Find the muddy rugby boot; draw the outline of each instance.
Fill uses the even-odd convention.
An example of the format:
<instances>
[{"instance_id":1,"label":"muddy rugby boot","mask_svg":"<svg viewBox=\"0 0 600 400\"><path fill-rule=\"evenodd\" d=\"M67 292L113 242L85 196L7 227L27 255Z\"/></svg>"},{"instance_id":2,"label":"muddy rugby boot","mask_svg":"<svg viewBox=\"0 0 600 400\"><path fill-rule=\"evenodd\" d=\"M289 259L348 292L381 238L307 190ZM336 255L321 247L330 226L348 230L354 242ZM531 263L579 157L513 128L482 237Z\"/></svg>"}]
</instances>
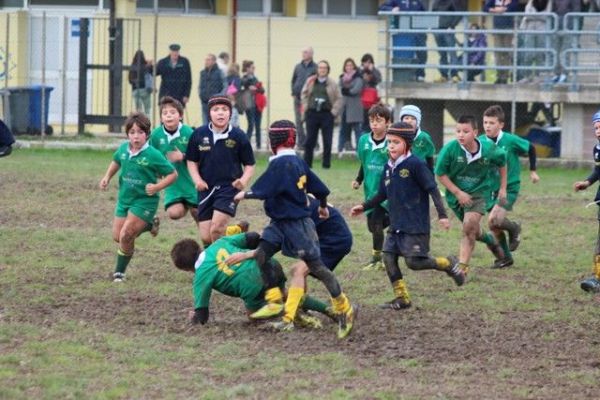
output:
<instances>
[{"instance_id":1,"label":"muddy rugby boot","mask_svg":"<svg viewBox=\"0 0 600 400\"><path fill-rule=\"evenodd\" d=\"M509 250L512 252L516 250L519 246L521 239L521 232L522 228L520 222L515 222L516 228L511 230L508 230Z\"/></svg>"},{"instance_id":2,"label":"muddy rugby boot","mask_svg":"<svg viewBox=\"0 0 600 400\"><path fill-rule=\"evenodd\" d=\"M255 312L250 315L250 319L267 319L279 316L283 313L284 307L283 303L268 303Z\"/></svg>"},{"instance_id":3,"label":"muddy rugby boot","mask_svg":"<svg viewBox=\"0 0 600 400\"><path fill-rule=\"evenodd\" d=\"M281 321L273 322L269 324L273 330L275 330L281 332L289 332L293 331L295 327L293 322L289 322L282 320Z\"/></svg>"},{"instance_id":4,"label":"muddy rugby boot","mask_svg":"<svg viewBox=\"0 0 600 400\"><path fill-rule=\"evenodd\" d=\"M509 267L513 265L514 261L512 257L507 257L500 259L496 259L491 267L493 269L500 269Z\"/></svg>"},{"instance_id":5,"label":"muddy rugby boot","mask_svg":"<svg viewBox=\"0 0 600 400\"><path fill-rule=\"evenodd\" d=\"M600 291L600 280L599 280L595 277L591 277L587 279L586 279L580 283L580 285L581 289L587 292L594 293L599 293Z\"/></svg>"},{"instance_id":6,"label":"muddy rugby boot","mask_svg":"<svg viewBox=\"0 0 600 400\"><path fill-rule=\"evenodd\" d=\"M124 282L125 280L125 273L117 272L115 272L112 276L113 283L114 282Z\"/></svg>"},{"instance_id":7,"label":"muddy rugby boot","mask_svg":"<svg viewBox=\"0 0 600 400\"><path fill-rule=\"evenodd\" d=\"M303 312L298 312L294 320L294 325L299 327L317 329L322 329L322 322L318 318Z\"/></svg>"},{"instance_id":8,"label":"muddy rugby boot","mask_svg":"<svg viewBox=\"0 0 600 400\"><path fill-rule=\"evenodd\" d=\"M349 310L345 313L338 314L338 323L339 325L337 335L338 339L343 339L347 337L351 332L353 328L354 322L357 316L358 310L358 306L355 304L350 304Z\"/></svg>"},{"instance_id":9,"label":"muddy rugby boot","mask_svg":"<svg viewBox=\"0 0 600 400\"><path fill-rule=\"evenodd\" d=\"M398 310L410 308L412 305L411 301L407 299L398 297L391 301L383 304L379 305L379 308L386 309Z\"/></svg>"},{"instance_id":10,"label":"muddy rugby boot","mask_svg":"<svg viewBox=\"0 0 600 400\"><path fill-rule=\"evenodd\" d=\"M152 237L156 237L157 236L159 231L160 221L158 216L156 216L153 218L152 225L150 231L150 235L151 233Z\"/></svg>"},{"instance_id":11,"label":"muddy rugby boot","mask_svg":"<svg viewBox=\"0 0 600 400\"><path fill-rule=\"evenodd\" d=\"M451 267L445 271L455 282L457 286L462 286L465 281L465 273L460 267L458 257L451 255L447 257L450 262Z\"/></svg>"}]
</instances>

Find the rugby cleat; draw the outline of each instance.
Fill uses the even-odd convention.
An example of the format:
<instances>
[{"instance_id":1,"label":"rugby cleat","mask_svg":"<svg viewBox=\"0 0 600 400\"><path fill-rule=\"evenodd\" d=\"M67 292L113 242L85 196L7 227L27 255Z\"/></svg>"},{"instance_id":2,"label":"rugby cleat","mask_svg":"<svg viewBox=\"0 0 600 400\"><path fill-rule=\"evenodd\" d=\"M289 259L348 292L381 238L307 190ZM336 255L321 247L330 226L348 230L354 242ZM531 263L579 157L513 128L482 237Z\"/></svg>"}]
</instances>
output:
<instances>
[{"instance_id":1,"label":"rugby cleat","mask_svg":"<svg viewBox=\"0 0 600 400\"><path fill-rule=\"evenodd\" d=\"M302 312L298 312L294 320L294 325L300 327L304 328L321 329L322 327L322 322L317 318L306 313Z\"/></svg>"},{"instance_id":2,"label":"rugby cleat","mask_svg":"<svg viewBox=\"0 0 600 400\"><path fill-rule=\"evenodd\" d=\"M334 313L332 307L327 307L325 310L324 315L325 315L330 318L333 322L337 323L338 321L338 315Z\"/></svg>"},{"instance_id":3,"label":"rugby cleat","mask_svg":"<svg viewBox=\"0 0 600 400\"><path fill-rule=\"evenodd\" d=\"M337 335L338 339L343 339L347 337L351 332L353 328L354 322L357 316L358 310L358 306L355 304L350 304L348 311L344 313L338 314L338 325L339 323Z\"/></svg>"},{"instance_id":4,"label":"rugby cleat","mask_svg":"<svg viewBox=\"0 0 600 400\"><path fill-rule=\"evenodd\" d=\"M522 228L520 223L519 222L515 222L516 228L515 230L509 230L508 232L509 246L509 250L512 252L516 250L519 246L521 239L521 232Z\"/></svg>"},{"instance_id":5,"label":"rugby cleat","mask_svg":"<svg viewBox=\"0 0 600 400\"><path fill-rule=\"evenodd\" d=\"M230 236L242 233L248 232L249 227L249 223L244 220L242 220L237 223L236 224L227 226L225 232L225 236Z\"/></svg>"},{"instance_id":6,"label":"rugby cleat","mask_svg":"<svg viewBox=\"0 0 600 400\"><path fill-rule=\"evenodd\" d=\"M125 280L125 273L117 272L115 272L112 277L113 282L124 282Z\"/></svg>"},{"instance_id":7,"label":"rugby cleat","mask_svg":"<svg viewBox=\"0 0 600 400\"><path fill-rule=\"evenodd\" d=\"M458 257L451 255L447 257L450 262L451 267L445 271L455 282L457 286L461 286L465 283L466 276L465 272L460 268Z\"/></svg>"},{"instance_id":8,"label":"rugby cleat","mask_svg":"<svg viewBox=\"0 0 600 400\"><path fill-rule=\"evenodd\" d=\"M591 277L581 282L580 286L582 290L592 293L599 293L600 291L600 280L599 280L595 277Z\"/></svg>"},{"instance_id":9,"label":"rugby cleat","mask_svg":"<svg viewBox=\"0 0 600 400\"><path fill-rule=\"evenodd\" d=\"M371 271L384 270L384 267L381 259L379 258L373 257L373 259L363 266L362 270L365 271Z\"/></svg>"},{"instance_id":10,"label":"rugby cleat","mask_svg":"<svg viewBox=\"0 0 600 400\"><path fill-rule=\"evenodd\" d=\"M493 269L500 269L509 267L513 265L514 261L512 257L507 257L500 259L496 259L491 267Z\"/></svg>"},{"instance_id":11,"label":"rugby cleat","mask_svg":"<svg viewBox=\"0 0 600 400\"><path fill-rule=\"evenodd\" d=\"M158 216L155 216L153 219L151 228L150 230L150 234L154 237L156 237L157 236L159 231L160 221Z\"/></svg>"},{"instance_id":12,"label":"rugby cleat","mask_svg":"<svg viewBox=\"0 0 600 400\"><path fill-rule=\"evenodd\" d=\"M284 309L284 305L281 303L267 303L261 308L255 312L250 315L250 319L267 319L279 316L281 315Z\"/></svg>"},{"instance_id":13,"label":"rugby cleat","mask_svg":"<svg viewBox=\"0 0 600 400\"><path fill-rule=\"evenodd\" d=\"M270 323L271 328L277 331L282 332L289 332L293 331L295 327L293 322L289 322L281 320L281 321L274 322Z\"/></svg>"},{"instance_id":14,"label":"rugby cleat","mask_svg":"<svg viewBox=\"0 0 600 400\"><path fill-rule=\"evenodd\" d=\"M379 305L379 308L386 309L398 310L410 308L412 304L411 301L403 298L398 297L393 300L389 302Z\"/></svg>"}]
</instances>

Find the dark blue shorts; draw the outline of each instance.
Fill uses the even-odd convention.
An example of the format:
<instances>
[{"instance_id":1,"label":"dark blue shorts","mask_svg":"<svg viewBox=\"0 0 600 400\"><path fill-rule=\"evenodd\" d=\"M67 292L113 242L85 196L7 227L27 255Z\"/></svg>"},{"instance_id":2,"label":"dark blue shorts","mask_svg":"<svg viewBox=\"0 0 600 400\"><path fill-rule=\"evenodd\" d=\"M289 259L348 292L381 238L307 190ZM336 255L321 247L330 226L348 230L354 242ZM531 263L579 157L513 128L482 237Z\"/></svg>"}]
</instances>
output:
<instances>
[{"instance_id":1,"label":"dark blue shorts","mask_svg":"<svg viewBox=\"0 0 600 400\"><path fill-rule=\"evenodd\" d=\"M399 255L403 257L427 257L429 253L430 234L413 234L389 232L388 231L382 251Z\"/></svg>"},{"instance_id":2,"label":"dark blue shorts","mask_svg":"<svg viewBox=\"0 0 600 400\"><path fill-rule=\"evenodd\" d=\"M280 249L284 255L289 257L298 258L304 261L312 261L321 257L316 230L314 223L310 217L306 217L301 219L273 221L264 229L261 238Z\"/></svg>"},{"instance_id":3,"label":"dark blue shorts","mask_svg":"<svg viewBox=\"0 0 600 400\"><path fill-rule=\"evenodd\" d=\"M237 206L233 199L234 197L239 191L229 184L228 186L216 186L209 190L198 192L198 221L204 221L211 220L213 215L213 211L216 210L224 213L232 217L235 217Z\"/></svg>"}]
</instances>

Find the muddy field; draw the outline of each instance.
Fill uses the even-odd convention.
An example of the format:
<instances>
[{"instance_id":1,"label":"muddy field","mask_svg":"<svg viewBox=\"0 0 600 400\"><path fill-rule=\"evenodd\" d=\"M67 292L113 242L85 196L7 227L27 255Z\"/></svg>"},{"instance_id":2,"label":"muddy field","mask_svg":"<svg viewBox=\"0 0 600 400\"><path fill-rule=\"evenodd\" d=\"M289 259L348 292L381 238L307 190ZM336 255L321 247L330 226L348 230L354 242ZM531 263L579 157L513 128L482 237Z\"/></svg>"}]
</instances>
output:
<instances>
[{"instance_id":1,"label":"muddy field","mask_svg":"<svg viewBox=\"0 0 600 400\"><path fill-rule=\"evenodd\" d=\"M286 334L271 332L267 325L248 322L241 301L213 294L209 325L191 328L186 319L192 303L191 277L170 265L168 251L176 240L196 234L191 219L173 222L163 219L158 238L140 237L125 284L117 285L107 279L114 266L115 248L110 239L110 227L116 191L114 184L108 192L100 192L95 187L109 161L108 153L73 153L21 151L0 164L1 201L0 206L0 398L89 398L315 398L590 399L599 398L600 359L598 310L600 299L581 292L577 281L589 273L596 227L595 210L584 209L588 197L571 194L568 189L574 179L588 171L540 171L543 181L537 188L526 184L515 215L526 226L523 245L515 254L516 266L502 271L490 270L491 256L478 247L469 282L459 289L444 274L404 270L415 307L404 311L382 311L376 305L390 299L391 291L384 272L363 272L360 266L370 256L370 241L363 218L349 221L356 238L353 251L336 271L351 300L361 306L355 330L346 341L335 338L335 324L325 320L323 330L298 329ZM318 171L333 189L332 201L345 212L362 196L347 189L356 169L354 163L338 161L337 172ZM455 219L450 232L433 231L431 248L437 254L457 253L459 229ZM259 202L245 202L239 211L256 229L267 223ZM325 299L320 283L311 280L311 292Z\"/></svg>"}]
</instances>

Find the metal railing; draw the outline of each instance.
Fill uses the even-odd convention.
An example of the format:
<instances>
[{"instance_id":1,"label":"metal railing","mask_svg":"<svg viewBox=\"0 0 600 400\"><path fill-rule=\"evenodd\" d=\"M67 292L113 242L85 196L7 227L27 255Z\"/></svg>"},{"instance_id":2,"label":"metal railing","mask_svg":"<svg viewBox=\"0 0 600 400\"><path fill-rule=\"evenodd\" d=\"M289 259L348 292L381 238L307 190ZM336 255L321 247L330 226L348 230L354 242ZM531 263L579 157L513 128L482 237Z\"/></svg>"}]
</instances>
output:
<instances>
[{"instance_id":1,"label":"metal railing","mask_svg":"<svg viewBox=\"0 0 600 400\"><path fill-rule=\"evenodd\" d=\"M411 80L411 73L420 69L444 71L448 72L455 71L460 78L458 85L468 85L467 71L482 71L484 76L487 71L506 71L512 74L512 83L516 83L528 75L536 75L540 84L552 84L553 75L562 71L569 76L569 88L576 91L581 84L590 83L579 80L580 73L585 71L597 74L600 70L600 63L598 59L600 52L600 13L569 13L561 19L554 13L513 13L495 14L483 12L379 12L380 16L387 17L386 28L379 32L385 34L385 47L379 47L386 55L385 67L388 84L393 84L399 80ZM486 24L481 24L485 19L490 20L497 17L512 18L512 27L505 29L487 29L484 25L493 25L492 20ZM487 39L487 47L469 47L469 35L484 34ZM485 63L474 65L468 63L468 55L475 52L485 52ZM495 47L495 38L502 35L510 37L512 45L508 47ZM511 57L510 64L498 65L490 54L498 55L503 53L507 54ZM523 18L535 18L539 29L526 29L523 23ZM453 28L440 28L440 23L443 18L455 18L456 24ZM446 53L449 62L431 62L432 55ZM469 26L474 22L480 23L481 29L473 29ZM420 60L418 52L427 52L427 61L423 61L423 55ZM537 42L535 46L527 46L533 36ZM482 83L493 83L493 80L482 79ZM435 40L435 45L431 45L431 35ZM535 64L531 63L532 56L537 61ZM593 20L597 20L596 24L590 28ZM430 37L423 41L422 36ZM443 45L449 42L455 45ZM584 56L588 56L585 63Z\"/></svg>"}]
</instances>

